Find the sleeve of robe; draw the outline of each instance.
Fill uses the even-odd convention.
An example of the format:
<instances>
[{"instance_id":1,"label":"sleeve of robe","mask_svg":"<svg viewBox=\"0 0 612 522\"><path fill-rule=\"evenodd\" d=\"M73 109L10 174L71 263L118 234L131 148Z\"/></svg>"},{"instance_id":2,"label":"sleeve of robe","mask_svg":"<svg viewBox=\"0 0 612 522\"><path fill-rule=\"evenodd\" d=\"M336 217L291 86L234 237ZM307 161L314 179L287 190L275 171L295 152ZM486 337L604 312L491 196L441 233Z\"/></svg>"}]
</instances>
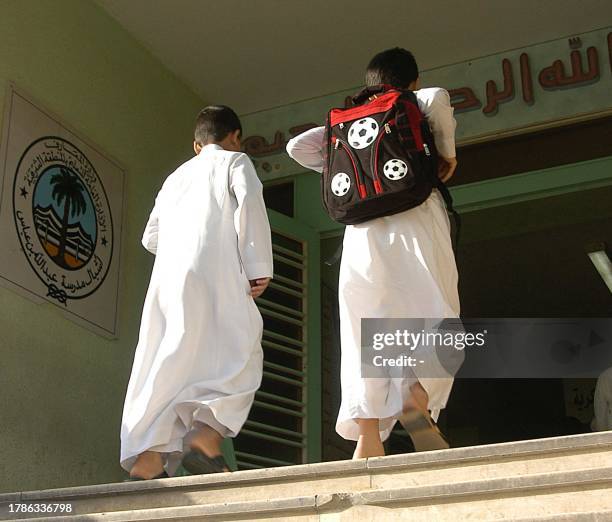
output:
<instances>
[{"instance_id":1,"label":"sleeve of robe","mask_svg":"<svg viewBox=\"0 0 612 522\"><path fill-rule=\"evenodd\" d=\"M323 172L324 145L323 143L325 128L321 126L309 130L291 139L287 144L287 152L289 156L301 165L309 169L319 172Z\"/></svg>"},{"instance_id":2,"label":"sleeve of robe","mask_svg":"<svg viewBox=\"0 0 612 522\"><path fill-rule=\"evenodd\" d=\"M237 207L234 214L234 224L238 239L238 246L241 260L249 280L269 277L273 277L273 266L271 236L271 232L262 192L263 188L252 163L246 154L241 154L233 162L230 167L230 189L237 201Z\"/></svg>"},{"instance_id":3,"label":"sleeve of robe","mask_svg":"<svg viewBox=\"0 0 612 522\"><path fill-rule=\"evenodd\" d=\"M445 89L439 88L425 88L415 92L420 109L428 121L433 134L437 150L442 157L449 158L455 158L455 137L456 121L453 116L454 110L451 105L449 93Z\"/></svg>"},{"instance_id":4,"label":"sleeve of robe","mask_svg":"<svg viewBox=\"0 0 612 522\"><path fill-rule=\"evenodd\" d=\"M145 249L152 253L152 254L156 254L158 241L158 214L157 210L158 206L156 199L156 203L150 215L143 234L141 242Z\"/></svg>"}]
</instances>

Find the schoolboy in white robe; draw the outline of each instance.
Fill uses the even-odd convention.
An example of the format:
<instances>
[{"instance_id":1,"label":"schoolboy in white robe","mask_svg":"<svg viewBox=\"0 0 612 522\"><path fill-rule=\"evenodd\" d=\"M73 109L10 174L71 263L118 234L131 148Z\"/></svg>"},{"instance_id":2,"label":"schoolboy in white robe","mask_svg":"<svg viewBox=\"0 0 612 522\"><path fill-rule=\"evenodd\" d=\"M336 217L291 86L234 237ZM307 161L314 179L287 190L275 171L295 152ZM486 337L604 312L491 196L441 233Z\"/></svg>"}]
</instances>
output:
<instances>
[{"instance_id":1,"label":"schoolboy in white robe","mask_svg":"<svg viewBox=\"0 0 612 522\"><path fill-rule=\"evenodd\" d=\"M227 470L220 448L222 437L236 437L245 421L262 378L263 360L261 341L263 322L254 300L266 287L273 273L271 234L260 182L248 156L240 151L241 126L237 115L227 106L211 106L200 112L196 126L194 148L196 156L182 165L166 179L157 197L142 239L143 246L156 256L143 311L139 338L124 406L121 434L121 464L135 480L163 477L174 472L184 451L190 450L182 464L194 474ZM191 432L190 441L183 440Z\"/></svg>"},{"instance_id":2,"label":"schoolboy in white robe","mask_svg":"<svg viewBox=\"0 0 612 522\"><path fill-rule=\"evenodd\" d=\"M396 214L371 220L358 225L348 225L345 229L339 279L339 303L341 343L341 378L342 400L335 430L345 439L357 441L354 458L384 455L383 441L387 439L395 423L403 412L417 411L427 421L410 433L417 450L448 447L434 423L448 399L454 378L443 369L432 350L426 366L418 367L401 378L361 378L361 318L453 318L459 316L458 278L450 234L450 224L443 199L435 188L429 198L418 207ZM454 134L456 126L448 92L440 88L418 89L418 69L411 52L396 48L377 54L370 63L366 77L366 85L384 84L414 90L421 110L429 121L440 157L440 177L444 182L451 177L456 167ZM300 164L319 173L323 168L324 127L316 127L294 138L287 145L288 154Z\"/></svg>"}]
</instances>

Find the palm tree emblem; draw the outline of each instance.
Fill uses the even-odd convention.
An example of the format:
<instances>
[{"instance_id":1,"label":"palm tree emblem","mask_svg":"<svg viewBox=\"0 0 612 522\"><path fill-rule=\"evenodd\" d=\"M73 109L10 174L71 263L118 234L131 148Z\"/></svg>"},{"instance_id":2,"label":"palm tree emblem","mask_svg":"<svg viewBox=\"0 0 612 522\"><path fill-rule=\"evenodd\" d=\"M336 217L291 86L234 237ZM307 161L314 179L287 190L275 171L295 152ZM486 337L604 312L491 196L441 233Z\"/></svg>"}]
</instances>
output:
<instances>
[{"instance_id":1,"label":"palm tree emblem","mask_svg":"<svg viewBox=\"0 0 612 522\"><path fill-rule=\"evenodd\" d=\"M60 173L52 175L51 184L53 186L52 197L61 208L63 203L63 217L61 223L61 228L58 252L55 259L59 264L66 267L68 264L65 259L68 231L70 217L76 217L86 212L87 204L83 193L84 188L79 178L65 167L60 167Z\"/></svg>"}]
</instances>

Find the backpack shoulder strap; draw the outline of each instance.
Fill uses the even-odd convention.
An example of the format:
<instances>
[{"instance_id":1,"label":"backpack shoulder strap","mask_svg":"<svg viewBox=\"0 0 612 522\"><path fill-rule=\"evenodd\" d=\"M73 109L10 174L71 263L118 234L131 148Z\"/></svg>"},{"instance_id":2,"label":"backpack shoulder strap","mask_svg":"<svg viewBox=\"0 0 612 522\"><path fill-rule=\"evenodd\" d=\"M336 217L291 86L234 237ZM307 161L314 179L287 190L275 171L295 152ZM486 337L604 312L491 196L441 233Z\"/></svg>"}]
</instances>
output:
<instances>
[{"instance_id":1,"label":"backpack shoulder strap","mask_svg":"<svg viewBox=\"0 0 612 522\"><path fill-rule=\"evenodd\" d=\"M399 90L389 85L383 84L371 86L366 87L357 93L352 97L352 100L355 105L359 105L365 102L372 97L378 96L390 90Z\"/></svg>"},{"instance_id":2,"label":"backpack shoulder strap","mask_svg":"<svg viewBox=\"0 0 612 522\"><path fill-rule=\"evenodd\" d=\"M415 93L409 90L402 90L401 95L398 101L403 102L408 102L416 107L422 120L421 129L429 136L423 136L424 140L430 142L431 148L431 153L434 155L435 167L434 177L432 181L435 188L437 188L444 201L448 213L452 216L454 222L453 247L457 258L457 248L459 240L461 225L461 218L454 208L452 197L448 188L437 176L437 166L438 154L435 146L435 142L428 121L421 111ZM398 110L398 130L406 142L410 142L414 137L410 131L410 118L416 115L414 108L409 109L404 103L400 103Z\"/></svg>"}]
</instances>

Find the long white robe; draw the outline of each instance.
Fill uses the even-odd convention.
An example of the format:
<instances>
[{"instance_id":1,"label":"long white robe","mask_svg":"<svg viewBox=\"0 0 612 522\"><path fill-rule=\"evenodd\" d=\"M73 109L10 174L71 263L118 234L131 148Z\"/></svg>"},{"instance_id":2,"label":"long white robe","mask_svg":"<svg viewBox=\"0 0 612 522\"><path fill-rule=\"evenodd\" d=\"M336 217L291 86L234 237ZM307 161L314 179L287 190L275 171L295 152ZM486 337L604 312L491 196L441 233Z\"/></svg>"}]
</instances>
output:
<instances>
[{"instance_id":1,"label":"long white robe","mask_svg":"<svg viewBox=\"0 0 612 522\"><path fill-rule=\"evenodd\" d=\"M402 409L403 402L409 397L409 386L418 380L428 393L432 417L436 420L441 409L445 407L454 380L437 359L434 350L423 354L424 363L400 378L361 378L361 318L453 318L459 316L458 277L450 236L450 224L443 200L438 190L434 189L430 197L418 207L390 216L379 218L357 225L347 225L345 230L339 280L339 300L341 347L341 377L342 399L336 426L337 432L346 439L357 440L359 433L356 418L378 418L381 440L388 437ZM429 87L415 92L421 110L428 119L439 153L445 157L455 157L454 133L456 124L447 90ZM288 154L304 167L322 172L324 127L318 127L293 138L287 145Z\"/></svg>"},{"instance_id":2,"label":"long white robe","mask_svg":"<svg viewBox=\"0 0 612 522\"><path fill-rule=\"evenodd\" d=\"M593 431L601 431L612 430L612 368L608 368L598 377L594 394L594 416L591 425Z\"/></svg>"},{"instance_id":3,"label":"long white robe","mask_svg":"<svg viewBox=\"0 0 612 522\"><path fill-rule=\"evenodd\" d=\"M214 427L223 436L236 437L245 421L262 378L263 356L261 341L263 321L250 293L250 280L272 276L273 271L270 227L262 195L262 187L251 161L245 154L226 151L217 145L208 145L195 157L185 163L168 177L158 195L142 239L144 247L156 256L143 310L139 338L124 406L121 434L121 466L130 471L137 455L148 449L169 454L169 472L175 467L183 450L183 438L196 420Z\"/></svg>"}]
</instances>

